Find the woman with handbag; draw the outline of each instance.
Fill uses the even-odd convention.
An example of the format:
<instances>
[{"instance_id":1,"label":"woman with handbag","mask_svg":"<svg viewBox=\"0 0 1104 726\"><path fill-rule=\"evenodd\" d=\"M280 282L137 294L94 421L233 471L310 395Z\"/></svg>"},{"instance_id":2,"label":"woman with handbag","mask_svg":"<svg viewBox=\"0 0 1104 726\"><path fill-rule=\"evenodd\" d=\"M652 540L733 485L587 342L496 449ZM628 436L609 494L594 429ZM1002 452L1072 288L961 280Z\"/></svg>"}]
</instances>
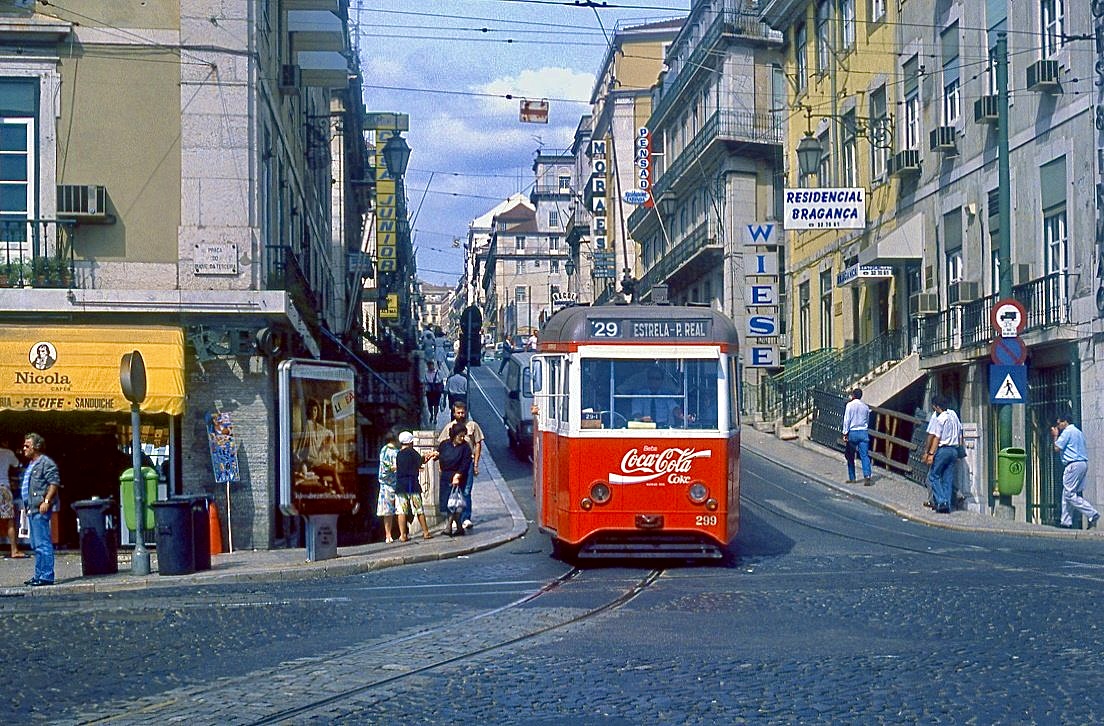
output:
<instances>
[{"instance_id":1,"label":"woman with handbag","mask_svg":"<svg viewBox=\"0 0 1104 726\"><path fill-rule=\"evenodd\" d=\"M469 474L472 462L472 450L467 440L467 427L461 423L453 423L448 432L450 437L438 445L438 463L440 468L439 507L441 515L446 517L450 514L449 499L452 487L458 486L462 490Z\"/></svg>"}]
</instances>

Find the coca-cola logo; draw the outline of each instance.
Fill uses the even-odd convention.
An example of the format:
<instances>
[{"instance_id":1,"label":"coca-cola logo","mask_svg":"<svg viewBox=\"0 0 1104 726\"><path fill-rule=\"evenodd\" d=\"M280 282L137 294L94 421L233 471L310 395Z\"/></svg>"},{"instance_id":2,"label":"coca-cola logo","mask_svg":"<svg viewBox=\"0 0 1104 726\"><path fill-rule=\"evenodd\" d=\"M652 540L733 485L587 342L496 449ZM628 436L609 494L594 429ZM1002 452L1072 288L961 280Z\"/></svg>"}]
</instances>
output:
<instances>
[{"instance_id":1,"label":"coca-cola logo","mask_svg":"<svg viewBox=\"0 0 1104 726\"><path fill-rule=\"evenodd\" d=\"M645 446L642 451L635 448L626 451L620 463L621 473L609 473L609 481L613 484L636 484L654 481L666 476L667 483L676 484L690 483L691 479L690 474L694 460L701 458L710 458L713 452L708 449L700 450L690 447L671 447L661 451L655 446Z\"/></svg>"}]
</instances>

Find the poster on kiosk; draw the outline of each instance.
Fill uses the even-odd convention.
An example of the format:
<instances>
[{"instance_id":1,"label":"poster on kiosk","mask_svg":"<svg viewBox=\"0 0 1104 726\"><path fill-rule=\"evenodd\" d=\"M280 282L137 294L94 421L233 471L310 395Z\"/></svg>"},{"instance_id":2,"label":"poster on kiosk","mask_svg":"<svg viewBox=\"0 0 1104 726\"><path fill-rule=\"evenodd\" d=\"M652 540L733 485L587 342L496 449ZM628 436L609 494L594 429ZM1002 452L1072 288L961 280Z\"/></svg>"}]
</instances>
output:
<instances>
[{"instance_id":1,"label":"poster on kiosk","mask_svg":"<svg viewBox=\"0 0 1104 726\"><path fill-rule=\"evenodd\" d=\"M278 372L280 443L280 508L286 515L337 515L351 513L357 502L356 420L355 371L345 364L293 359L281 362Z\"/></svg>"}]
</instances>

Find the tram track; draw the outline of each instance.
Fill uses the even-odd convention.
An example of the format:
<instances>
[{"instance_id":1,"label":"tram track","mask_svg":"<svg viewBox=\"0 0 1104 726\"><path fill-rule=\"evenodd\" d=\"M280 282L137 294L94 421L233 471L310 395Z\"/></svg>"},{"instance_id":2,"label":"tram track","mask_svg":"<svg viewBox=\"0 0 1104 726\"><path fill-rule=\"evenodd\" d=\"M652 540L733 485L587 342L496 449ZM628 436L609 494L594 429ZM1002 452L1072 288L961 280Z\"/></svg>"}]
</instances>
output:
<instances>
[{"instance_id":1,"label":"tram track","mask_svg":"<svg viewBox=\"0 0 1104 726\"><path fill-rule=\"evenodd\" d=\"M588 570L572 569L505 604L422 628L396 638L359 644L331 657L312 658L278 665L269 670L220 680L208 687L191 687L128 703L105 703L80 721L87 724L129 723L139 720L155 719L182 708L198 699L212 703L258 698L242 712L266 712L265 706L293 702L298 704L255 719L235 719L235 723L264 724L297 722L354 698L388 690L398 684L578 624L623 607L649 588L665 573L664 569L653 569L624 587L615 595L585 609L533 625L523 617L511 622L507 616L520 613L523 607L557 592L579 579ZM432 656L399 672L364 663L376 657L389 661L389 653L437 653L443 644L455 641L457 632L483 633L483 640L455 654ZM330 666L334 666L333 683L322 696L305 684ZM361 677L351 677L351 673L387 673L365 683ZM292 687L301 678L304 686ZM553 606L546 612L557 612Z\"/></svg>"},{"instance_id":2,"label":"tram track","mask_svg":"<svg viewBox=\"0 0 1104 726\"><path fill-rule=\"evenodd\" d=\"M946 537L930 537L880 525L865 519L838 513L834 515L836 520L887 536L881 538L856 534L854 528L835 528L811 522L770 503L764 499L750 496L741 491L741 502L756 507L777 517L811 530L841 538L847 541L874 545L892 550L977 564L977 554L999 555L1003 558L1017 560L1016 565L990 561L990 566L1003 571L1017 573L1029 573L1040 576L1088 581L1095 583L1104 582L1104 576L1080 572L1063 572L1055 570L1052 562L1042 562L1006 549L971 543L948 542ZM772 487L791 501L796 500L812 509L820 508L819 502L785 487L772 478L745 470L742 474L754 476L766 486ZM759 454L745 450L744 454L752 454L767 463L774 464L771 460ZM915 540L916 544L908 544L890 541L888 538ZM969 554L960 551L967 550Z\"/></svg>"}]
</instances>

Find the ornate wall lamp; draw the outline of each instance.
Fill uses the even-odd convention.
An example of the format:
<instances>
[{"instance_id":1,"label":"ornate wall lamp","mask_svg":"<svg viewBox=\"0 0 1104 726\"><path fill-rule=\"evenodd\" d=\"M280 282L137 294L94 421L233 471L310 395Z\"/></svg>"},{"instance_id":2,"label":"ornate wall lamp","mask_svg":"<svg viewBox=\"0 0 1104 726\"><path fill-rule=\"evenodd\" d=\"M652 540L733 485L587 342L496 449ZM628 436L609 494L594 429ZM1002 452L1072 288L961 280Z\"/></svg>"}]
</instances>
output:
<instances>
[{"instance_id":1,"label":"ornate wall lamp","mask_svg":"<svg viewBox=\"0 0 1104 726\"><path fill-rule=\"evenodd\" d=\"M893 128L892 117L888 115L884 117L873 118L847 114L827 114L817 113L817 119L832 119L849 129L855 137L868 137L873 146L880 149L892 149ZM803 106L807 119L807 129L796 150L800 175L807 176L817 174L824 150L820 142L813 134L812 127L813 109L809 106Z\"/></svg>"}]
</instances>

